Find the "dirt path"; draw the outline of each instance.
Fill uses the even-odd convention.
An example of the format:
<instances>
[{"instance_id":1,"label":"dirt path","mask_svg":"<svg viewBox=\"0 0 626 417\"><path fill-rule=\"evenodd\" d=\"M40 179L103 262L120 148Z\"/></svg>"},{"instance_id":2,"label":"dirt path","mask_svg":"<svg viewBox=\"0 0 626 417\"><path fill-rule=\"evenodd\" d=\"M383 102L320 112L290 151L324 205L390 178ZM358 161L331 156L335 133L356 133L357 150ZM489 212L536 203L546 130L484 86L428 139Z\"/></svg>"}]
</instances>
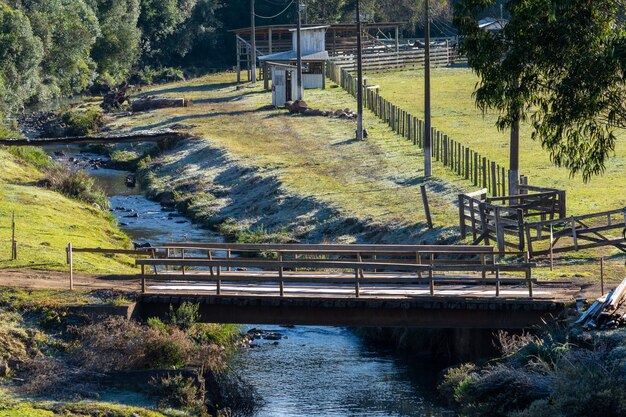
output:
<instances>
[{"instance_id":1,"label":"dirt path","mask_svg":"<svg viewBox=\"0 0 626 417\"><path fill-rule=\"evenodd\" d=\"M36 289L69 289L69 276L68 272L41 271L22 269L17 270L13 269L0 269L0 287L14 287ZM74 274L74 281L75 289L87 291L97 289L112 289L130 291L139 291L140 289L138 280L123 276L101 276L81 274Z\"/></svg>"}]
</instances>

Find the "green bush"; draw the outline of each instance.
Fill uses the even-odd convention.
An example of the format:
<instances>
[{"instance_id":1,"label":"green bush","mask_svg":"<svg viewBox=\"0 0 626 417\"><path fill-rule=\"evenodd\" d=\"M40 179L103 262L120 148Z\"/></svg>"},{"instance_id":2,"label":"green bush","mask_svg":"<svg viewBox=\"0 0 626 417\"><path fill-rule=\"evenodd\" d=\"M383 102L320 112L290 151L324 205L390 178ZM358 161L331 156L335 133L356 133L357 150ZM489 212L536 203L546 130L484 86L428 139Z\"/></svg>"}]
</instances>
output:
<instances>
[{"instance_id":1,"label":"green bush","mask_svg":"<svg viewBox=\"0 0 626 417\"><path fill-rule=\"evenodd\" d=\"M66 127L67 134L71 136L85 136L92 135L99 132L104 124L104 117L101 109L91 108L85 111L77 110L71 110L62 114L62 120Z\"/></svg>"},{"instance_id":2,"label":"green bush","mask_svg":"<svg viewBox=\"0 0 626 417\"><path fill-rule=\"evenodd\" d=\"M175 311L172 305L170 305L170 319L171 323L179 327L184 330L190 329L197 321L199 317L199 304L196 304L188 302L183 302Z\"/></svg>"},{"instance_id":3,"label":"green bush","mask_svg":"<svg viewBox=\"0 0 626 417\"><path fill-rule=\"evenodd\" d=\"M129 82L134 85L147 86L149 85L162 83L184 81L185 77L183 71L177 68L168 67L161 69L156 69L150 66L144 66L141 70L135 71L129 79Z\"/></svg>"},{"instance_id":4,"label":"green bush","mask_svg":"<svg viewBox=\"0 0 626 417\"><path fill-rule=\"evenodd\" d=\"M160 319L157 317L152 317L147 320L146 324L152 329L153 329L157 330L163 334L167 334L168 328L166 324Z\"/></svg>"}]
</instances>

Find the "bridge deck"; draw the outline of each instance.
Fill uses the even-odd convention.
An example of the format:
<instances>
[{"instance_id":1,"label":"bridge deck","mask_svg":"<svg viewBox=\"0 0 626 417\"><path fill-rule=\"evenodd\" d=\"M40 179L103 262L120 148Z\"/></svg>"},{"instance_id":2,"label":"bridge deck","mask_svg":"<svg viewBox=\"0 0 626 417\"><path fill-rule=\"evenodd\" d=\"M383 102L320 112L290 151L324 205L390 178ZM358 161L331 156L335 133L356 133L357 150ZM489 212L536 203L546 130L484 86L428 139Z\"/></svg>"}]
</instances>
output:
<instances>
[{"instance_id":1,"label":"bridge deck","mask_svg":"<svg viewBox=\"0 0 626 417\"><path fill-rule=\"evenodd\" d=\"M529 299L528 287L523 278L511 276L502 276L499 294L494 283L479 285L475 281L482 281L481 275L435 275L435 296L450 298L476 298ZM303 271L284 271L283 295L287 297L338 298L355 297L354 275L350 273L319 273ZM414 282L421 280L425 281L431 278L420 278L413 273L372 273L363 275L359 283L359 297L397 299L431 296L430 284ZM229 296L251 296L280 297L280 282L274 273L267 271L221 271L220 276L220 295ZM177 293L206 295L217 294L217 276L206 276L207 271L188 271L184 276L177 272L159 272L158 281L147 285L146 293ZM556 283L543 282L533 285L533 299L567 301L572 300L579 289L568 283Z\"/></svg>"}]
</instances>

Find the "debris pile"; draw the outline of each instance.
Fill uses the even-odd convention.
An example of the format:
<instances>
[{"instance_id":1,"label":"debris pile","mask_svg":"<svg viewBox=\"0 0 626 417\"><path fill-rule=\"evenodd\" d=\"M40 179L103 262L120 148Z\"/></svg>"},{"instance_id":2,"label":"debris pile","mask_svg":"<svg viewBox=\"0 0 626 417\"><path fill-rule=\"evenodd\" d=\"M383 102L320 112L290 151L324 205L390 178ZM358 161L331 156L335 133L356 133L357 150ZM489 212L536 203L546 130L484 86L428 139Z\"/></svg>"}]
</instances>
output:
<instances>
[{"instance_id":1,"label":"debris pile","mask_svg":"<svg viewBox=\"0 0 626 417\"><path fill-rule=\"evenodd\" d=\"M305 116L313 116L332 117L342 119L356 119L357 113L348 109L340 109L333 111L329 111L310 108L305 101L301 100L297 100L295 101L289 101L285 103L285 106L291 114L301 114Z\"/></svg>"},{"instance_id":2,"label":"debris pile","mask_svg":"<svg viewBox=\"0 0 626 417\"><path fill-rule=\"evenodd\" d=\"M609 329L619 327L626 324L626 278L619 286L594 302L575 323L587 329Z\"/></svg>"},{"instance_id":3,"label":"debris pile","mask_svg":"<svg viewBox=\"0 0 626 417\"><path fill-rule=\"evenodd\" d=\"M130 93L133 88L134 87L126 82L124 82L117 87L111 88L104 96L103 100L101 104L101 108L106 111L117 110L121 108L123 104L127 102L130 106L131 103L130 98Z\"/></svg>"}]
</instances>

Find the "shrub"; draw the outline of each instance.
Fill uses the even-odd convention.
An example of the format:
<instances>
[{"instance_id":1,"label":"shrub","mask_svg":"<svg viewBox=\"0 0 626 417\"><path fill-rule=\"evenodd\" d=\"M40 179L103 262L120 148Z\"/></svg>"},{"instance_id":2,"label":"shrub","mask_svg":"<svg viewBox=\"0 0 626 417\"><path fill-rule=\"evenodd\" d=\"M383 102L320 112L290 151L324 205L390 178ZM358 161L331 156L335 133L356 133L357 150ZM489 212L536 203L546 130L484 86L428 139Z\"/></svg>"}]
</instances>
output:
<instances>
[{"instance_id":1,"label":"shrub","mask_svg":"<svg viewBox=\"0 0 626 417\"><path fill-rule=\"evenodd\" d=\"M183 302L175 311L172 305L170 305L170 319L171 323L185 330L190 329L197 321L199 317L199 304L196 304L188 302Z\"/></svg>"},{"instance_id":2,"label":"shrub","mask_svg":"<svg viewBox=\"0 0 626 417\"><path fill-rule=\"evenodd\" d=\"M195 347L192 341L184 332L177 328L169 326L167 333L163 333L160 329L148 329L146 337L146 345L144 346L145 354L145 363L144 367L153 368L180 368L189 362L192 358L195 352Z\"/></svg>"},{"instance_id":3,"label":"shrub","mask_svg":"<svg viewBox=\"0 0 626 417\"><path fill-rule=\"evenodd\" d=\"M73 171L63 166L55 165L52 168L45 170L46 178L41 184L66 196L86 203L98 205L100 209L107 210L109 207L109 201L105 193L100 187L96 185L95 180L84 170Z\"/></svg>"},{"instance_id":4,"label":"shrub","mask_svg":"<svg viewBox=\"0 0 626 417\"><path fill-rule=\"evenodd\" d=\"M152 318L148 318L147 323L148 327L159 331L164 334L168 333L167 332L168 327L167 326L162 320L157 317L150 317Z\"/></svg>"},{"instance_id":5,"label":"shrub","mask_svg":"<svg viewBox=\"0 0 626 417\"><path fill-rule=\"evenodd\" d=\"M99 132L104 124L104 117L102 112L100 109L92 108L84 111L78 110L73 110L66 112L62 115L62 120L66 127L67 134L71 136L87 136Z\"/></svg>"},{"instance_id":6,"label":"shrub","mask_svg":"<svg viewBox=\"0 0 626 417\"><path fill-rule=\"evenodd\" d=\"M203 393L196 383L192 378L186 378L180 374L176 374L173 376L168 375L158 380L153 377L151 384L154 389L154 393L162 399L160 406L185 407L183 408L194 410L202 413L204 408Z\"/></svg>"},{"instance_id":7,"label":"shrub","mask_svg":"<svg viewBox=\"0 0 626 417\"><path fill-rule=\"evenodd\" d=\"M196 353L196 347L191 339L181 330L170 325L165 328L155 320L151 320L152 326L145 326L133 321L118 317L110 317L101 322L75 329L80 343L74 354L75 359L81 367L92 370L102 372L117 370L162 368L178 368L191 361Z\"/></svg>"}]
</instances>

